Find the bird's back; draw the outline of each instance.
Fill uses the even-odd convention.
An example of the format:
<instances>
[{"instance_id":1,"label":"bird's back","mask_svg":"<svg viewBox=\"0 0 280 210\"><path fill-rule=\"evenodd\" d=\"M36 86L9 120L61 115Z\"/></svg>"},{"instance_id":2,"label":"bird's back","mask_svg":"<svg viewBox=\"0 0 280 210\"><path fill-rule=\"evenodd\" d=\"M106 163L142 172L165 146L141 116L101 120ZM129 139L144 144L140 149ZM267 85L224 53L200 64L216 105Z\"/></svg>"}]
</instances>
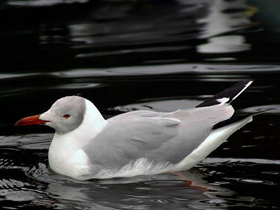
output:
<instances>
[{"instance_id":1,"label":"bird's back","mask_svg":"<svg viewBox=\"0 0 280 210\"><path fill-rule=\"evenodd\" d=\"M181 161L203 142L212 131L213 126L217 123L231 117L234 111L231 106L223 105L218 105L214 106L198 108L186 110L179 110L175 112L163 113L165 112L141 111L135 111L119 115L108 120L107 126L103 129L101 133L94 138L84 149L92 163L107 168L117 168L122 167L137 159L144 158L155 163L157 162L175 164Z\"/></svg>"}]
</instances>

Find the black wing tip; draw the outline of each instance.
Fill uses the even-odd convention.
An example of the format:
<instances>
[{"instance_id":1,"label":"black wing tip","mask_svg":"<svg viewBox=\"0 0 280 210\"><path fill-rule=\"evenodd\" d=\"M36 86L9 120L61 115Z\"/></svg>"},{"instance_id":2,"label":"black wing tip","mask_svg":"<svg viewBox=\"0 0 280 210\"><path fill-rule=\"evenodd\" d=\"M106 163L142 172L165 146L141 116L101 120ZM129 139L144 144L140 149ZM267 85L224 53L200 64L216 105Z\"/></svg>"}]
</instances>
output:
<instances>
[{"instance_id":1,"label":"black wing tip","mask_svg":"<svg viewBox=\"0 0 280 210\"><path fill-rule=\"evenodd\" d=\"M204 107L216 105L221 104L225 104L225 103L229 104L242 93L245 89L249 87L253 81L252 79L248 79L239 82L221 92L215 95L211 98L205 101L197 106L195 107Z\"/></svg>"}]
</instances>

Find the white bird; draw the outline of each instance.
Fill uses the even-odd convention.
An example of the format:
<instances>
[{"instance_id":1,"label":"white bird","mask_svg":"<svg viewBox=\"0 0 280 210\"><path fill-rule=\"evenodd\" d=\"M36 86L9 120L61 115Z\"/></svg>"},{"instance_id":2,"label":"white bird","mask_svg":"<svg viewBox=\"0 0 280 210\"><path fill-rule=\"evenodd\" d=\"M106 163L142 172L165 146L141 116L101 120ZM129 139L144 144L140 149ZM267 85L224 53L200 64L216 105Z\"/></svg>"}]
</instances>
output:
<instances>
[{"instance_id":1,"label":"white bird","mask_svg":"<svg viewBox=\"0 0 280 210\"><path fill-rule=\"evenodd\" d=\"M252 115L236 120L231 120L234 110L230 103L250 85L253 81L247 80L238 83L199 105L195 108L170 112L140 111L134 111L118 115L109 119L105 120L93 103L84 98L76 96L67 96L56 101L49 110L42 114L24 118L17 122L15 126L38 124L44 124L55 129L55 133L49 149L48 157L50 168L60 174L82 180L96 178L128 177L139 175L150 175L169 172L188 170L206 157L236 131L252 121Z\"/></svg>"}]
</instances>

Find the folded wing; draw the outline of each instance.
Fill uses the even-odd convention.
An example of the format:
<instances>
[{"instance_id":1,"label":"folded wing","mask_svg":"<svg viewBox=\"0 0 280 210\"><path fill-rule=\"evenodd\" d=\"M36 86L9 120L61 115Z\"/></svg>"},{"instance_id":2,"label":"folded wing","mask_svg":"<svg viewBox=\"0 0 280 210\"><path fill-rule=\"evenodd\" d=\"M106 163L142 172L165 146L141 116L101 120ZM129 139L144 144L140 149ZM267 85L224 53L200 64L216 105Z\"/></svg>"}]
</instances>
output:
<instances>
[{"instance_id":1,"label":"folded wing","mask_svg":"<svg viewBox=\"0 0 280 210\"><path fill-rule=\"evenodd\" d=\"M204 141L211 132L214 125L219 122L227 119L231 117L234 111L231 106L221 105L217 106L205 107L186 110L181 110L169 113L160 113L149 111L136 111L116 116L108 120L108 124L105 129L88 144L84 149L93 164L108 168L118 168L127 164L131 161L135 161L140 158L145 158L150 161L165 163L177 163L181 161Z\"/></svg>"}]
</instances>

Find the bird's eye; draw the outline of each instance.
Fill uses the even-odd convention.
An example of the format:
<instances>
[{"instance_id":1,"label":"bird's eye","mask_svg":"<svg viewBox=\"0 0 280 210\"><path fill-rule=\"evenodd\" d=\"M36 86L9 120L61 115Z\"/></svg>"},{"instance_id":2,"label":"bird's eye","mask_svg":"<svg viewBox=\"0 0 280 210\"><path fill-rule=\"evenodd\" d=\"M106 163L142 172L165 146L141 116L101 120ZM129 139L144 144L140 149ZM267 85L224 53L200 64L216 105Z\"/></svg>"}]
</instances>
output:
<instances>
[{"instance_id":1,"label":"bird's eye","mask_svg":"<svg viewBox=\"0 0 280 210\"><path fill-rule=\"evenodd\" d=\"M64 117L62 118L68 119L72 116L70 114L66 114L62 116Z\"/></svg>"}]
</instances>

